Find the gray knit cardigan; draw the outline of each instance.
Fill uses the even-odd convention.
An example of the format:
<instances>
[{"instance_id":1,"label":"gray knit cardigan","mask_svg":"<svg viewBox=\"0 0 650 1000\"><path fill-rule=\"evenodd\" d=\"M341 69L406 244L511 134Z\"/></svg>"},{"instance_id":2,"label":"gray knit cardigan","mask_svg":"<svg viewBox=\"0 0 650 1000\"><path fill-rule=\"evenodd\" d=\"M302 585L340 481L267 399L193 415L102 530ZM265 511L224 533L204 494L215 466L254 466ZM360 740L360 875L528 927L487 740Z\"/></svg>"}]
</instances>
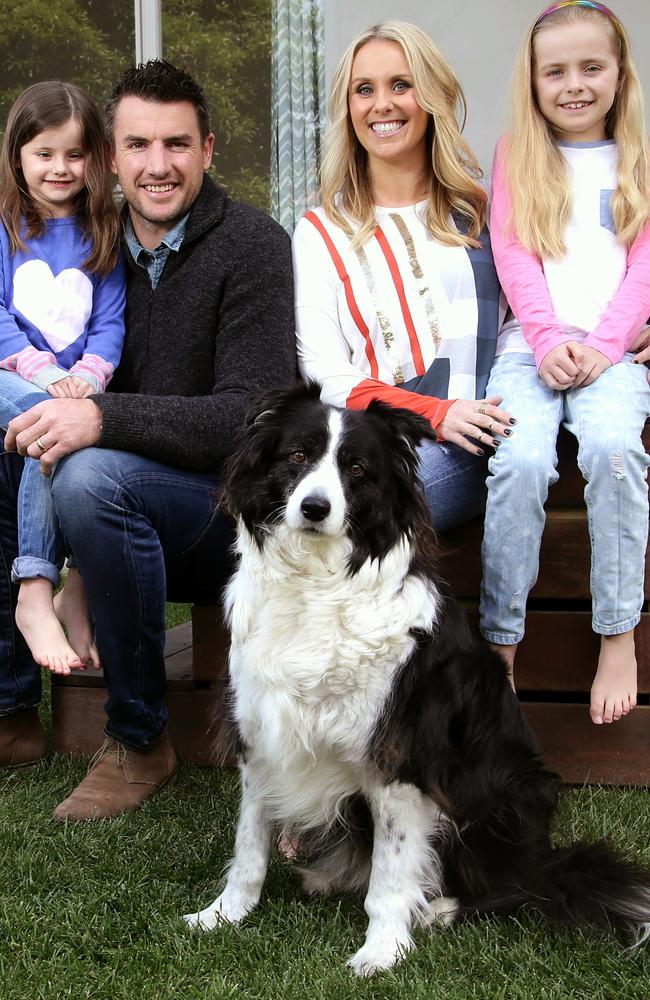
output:
<instances>
[{"instance_id":1,"label":"gray knit cardigan","mask_svg":"<svg viewBox=\"0 0 650 1000\"><path fill-rule=\"evenodd\" d=\"M292 384L297 377L290 240L283 228L262 212L234 201L206 176L189 218L185 237L178 253L171 253L157 288L152 290L146 271L135 263L125 245L127 276L126 337L122 360L106 394L91 396L104 416L99 447L126 450L181 468L215 471L232 450L253 392Z\"/></svg>"}]
</instances>

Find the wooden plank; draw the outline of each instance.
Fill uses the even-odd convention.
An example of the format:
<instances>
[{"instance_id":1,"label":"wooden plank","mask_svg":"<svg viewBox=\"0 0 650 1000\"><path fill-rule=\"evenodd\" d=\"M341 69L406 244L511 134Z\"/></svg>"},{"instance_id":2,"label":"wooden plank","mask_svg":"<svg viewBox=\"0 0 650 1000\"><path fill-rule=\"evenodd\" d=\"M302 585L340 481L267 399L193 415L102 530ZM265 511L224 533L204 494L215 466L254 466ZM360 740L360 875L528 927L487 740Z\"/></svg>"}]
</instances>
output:
<instances>
[{"instance_id":1,"label":"wooden plank","mask_svg":"<svg viewBox=\"0 0 650 1000\"><path fill-rule=\"evenodd\" d=\"M597 664L599 649L599 637L592 632L590 612L549 610L545 611L529 611L526 618L526 635L518 650L515 671L516 688L521 692L589 692ZM650 612L642 615L635 634L638 671L638 691L643 694L650 694ZM473 629L478 634L478 609L475 601L465 607Z\"/></svg>"},{"instance_id":2,"label":"wooden plank","mask_svg":"<svg viewBox=\"0 0 650 1000\"><path fill-rule=\"evenodd\" d=\"M540 552L540 564L538 580L530 595L530 599L591 600L589 583L590 575L591 549L585 511L571 508L549 509ZM482 571L480 550L483 531L482 518L476 518L466 524L446 533L441 540L442 548L440 567L442 575L447 579L456 595L461 598L476 598L479 594ZM645 600L650 599L650 546L646 553Z\"/></svg>"},{"instance_id":3,"label":"wooden plank","mask_svg":"<svg viewBox=\"0 0 650 1000\"><path fill-rule=\"evenodd\" d=\"M201 765L212 765L214 756L219 755L221 765L234 766L235 760L227 751L230 735L220 710L223 704L223 690L218 681L210 687L186 686L179 688L169 685L167 696L169 715L169 731L172 742L180 756L189 762ZM104 710L107 694L105 687L56 684L52 688L53 739L56 751L77 756L92 754L100 747L105 737L106 714Z\"/></svg>"},{"instance_id":4,"label":"wooden plank","mask_svg":"<svg viewBox=\"0 0 650 1000\"><path fill-rule=\"evenodd\" d=\"M569 704L525 703L522 706L529 721L539 738L545 763L560 774L562 781L568 784L650 785L650 706L637 707L629 716L610 725L595 726L591 723L586 706Z\"/></svg>"},{"instance_id":5,"label":"wooden plank","mask_svg":"<svg viewBox=\"0 0 650 1000\"><path fill-rule=\"evenodd\" d=\"M224 625L221 607L217 605L206 606L192 605L192 623L193 651L192 672L195 680L208 682L222 677L226 669L230 640L228 631Z\"/></svg>"},{"instance_id":6,"label":"wooden plank","mask_svg":"<svg viewBox=\"0 0 650 1000\"><path fill-rule=\"evenodd\" d=\"M230 731L223 721L224 710L224 683L222 675L227 666L223 641L223 628L217 629L217 643L212 642L214 615L201 608L204 614L202 638L203 676L197 680L194 675L195 650L191 623L184 623L167 631L165 646L165 660L170 736L179 754L191 763L210 765L215 754L221 758L220 762L232 767L234 760L229 749ZM76 755L93 754L103 741L106 718L104 707L107 695L102 671L75 672L65 677L58 675L52 676L52 711L55 748L60 752Z\"/></svg>"}]
</instances>

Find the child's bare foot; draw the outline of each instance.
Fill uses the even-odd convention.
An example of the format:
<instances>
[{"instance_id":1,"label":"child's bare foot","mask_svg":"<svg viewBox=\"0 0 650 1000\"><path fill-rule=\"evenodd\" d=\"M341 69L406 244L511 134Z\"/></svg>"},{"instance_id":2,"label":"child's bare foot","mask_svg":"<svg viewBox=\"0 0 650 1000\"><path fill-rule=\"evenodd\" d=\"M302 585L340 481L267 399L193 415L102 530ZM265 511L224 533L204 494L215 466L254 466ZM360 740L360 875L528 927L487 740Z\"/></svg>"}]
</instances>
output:
<instances>
[{"instance_id":1,"label":"child's bare foot","mask_svg":"<svg viewBox=\"0 0 650 1000\"><path fill-rule=\"evenodd\" d=\"M91 617L83 581L77 568L71 567L68 572L64 586L54 598L54 608L59 622L65 627L69 642L84 664L90 662L95 669L100 669L101 665L98 651L95 640Z\"/></svg>"},{"instance_id":2,"label":"child's bare foot","mask_svg":"<svg viewBox=\"0 0 650 1000\"><path fill-rule=\"evenodd\" d=\"M56 674L69 674L72 670L84 668L79 656L68 642L55 612L53 602L53 588L51 582L41 577L32 579L21 581L16 612L16 623L26 642L36 663Z\"/></svg>"},{"instance_id":3,"label":"child's bare foot","mask_svg":"<svg viewBox=\"0 0 650 1000\"><path fill-rule=\"evenodd\" d=\"M610 723L626 715L635 707L637 699L637 666L635 654L634 630L611 636L601 636L600 652L597 671L591 689L590 717L595 724Z\"/></svg>"},{"instance_id":4,"label":"child's bare foot","mask_svg":"<svg viewBox=\"0 0 650 1000\"><path fill-rule=\"evenodd\" d=\"M494 643L488 643L491 649L500 655L506 665L509 682L515 691L514 674L514 665L518 644L503 645Z\"/></svg>"}]
</instances>

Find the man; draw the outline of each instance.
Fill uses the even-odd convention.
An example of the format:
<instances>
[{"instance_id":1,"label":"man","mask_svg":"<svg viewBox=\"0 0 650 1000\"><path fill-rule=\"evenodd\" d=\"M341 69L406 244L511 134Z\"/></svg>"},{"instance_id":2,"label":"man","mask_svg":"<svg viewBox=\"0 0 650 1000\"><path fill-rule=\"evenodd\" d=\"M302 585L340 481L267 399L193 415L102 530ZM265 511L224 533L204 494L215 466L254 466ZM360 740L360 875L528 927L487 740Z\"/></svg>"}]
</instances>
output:
<instances>
[{"instance_id":1,"label":"man","mask_svg":"<svg viewBox=\"0 0 650 1000\"><path fill-rule=\"evenodd\" d=\"M164 600L214 598L226 578L232 525L214 506L221 464L231 451L253 390L290 384L296 377L290 242L283 230L263 213L233 201L205 175L214 148L204 93L188 75L161 60L125 72L106 106L113 164L125 196L124 251L127 262L126 343L110 393L79 399L53 397L12 421L6 434L6 453L0 464L0 766L14 766L41 758L45 752L45 737L35 708L40 698L40 674L14 624L8 569L16 552L15 503L22 455L40 458L45 473L52 471L52 495L62 530L83 579L95 621L97 641L108 689L106 743L87 777L53 814L60 821L112 816L134 808L176 777L176 758L165 729Z\"/></svg>"}]
</instances>

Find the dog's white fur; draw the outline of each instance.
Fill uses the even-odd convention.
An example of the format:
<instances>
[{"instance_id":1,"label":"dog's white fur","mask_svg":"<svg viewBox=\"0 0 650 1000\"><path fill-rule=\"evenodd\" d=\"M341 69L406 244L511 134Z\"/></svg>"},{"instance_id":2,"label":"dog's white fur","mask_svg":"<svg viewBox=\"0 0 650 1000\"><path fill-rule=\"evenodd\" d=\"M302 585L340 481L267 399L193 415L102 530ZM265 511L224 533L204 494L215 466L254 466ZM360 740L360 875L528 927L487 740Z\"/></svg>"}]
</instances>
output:
<instances>
[{"instance_id":1,"label":"dog's white fur","mask_svg":"<svg viewBox=\"0 0 650 1000\"><path fill-rule=\"evenodd\" d=\"M457 911L453 900L441 899L439 862L429 840L444 819L434 801L411 785L386 782L365 756L368 741L391 691L393 679L414 648L413 628L430 632L435 622L438 594L432 582L409 573L413 551L404 537L381 562L368 560L355 575L346 571L352 544L345 534L345 498L335 460L341 420L335 411L330 416L331 446L317 467L304 478L288 500L284 516L260 548L242 523L238 535L239 566L228 588L226 606L232 632L230 667L236 718L247 754L241 767L242 799L234 856L223 893L208 907L184 918L191 926L209 930L221 922L238 923L259 902L274 830L286 826L297 831L332 825L343 799L360 792L369 803L374 823L374 844L365 905L369 920L365 943L348 964L362 976L389 967L412 946L412 923L450 922ZM307 495L324 497L332 504L329 516L310 532L299 507ZM331 865L305 873L305 887L309 892L342 888Z\"/></svg>"}]
</instances>

